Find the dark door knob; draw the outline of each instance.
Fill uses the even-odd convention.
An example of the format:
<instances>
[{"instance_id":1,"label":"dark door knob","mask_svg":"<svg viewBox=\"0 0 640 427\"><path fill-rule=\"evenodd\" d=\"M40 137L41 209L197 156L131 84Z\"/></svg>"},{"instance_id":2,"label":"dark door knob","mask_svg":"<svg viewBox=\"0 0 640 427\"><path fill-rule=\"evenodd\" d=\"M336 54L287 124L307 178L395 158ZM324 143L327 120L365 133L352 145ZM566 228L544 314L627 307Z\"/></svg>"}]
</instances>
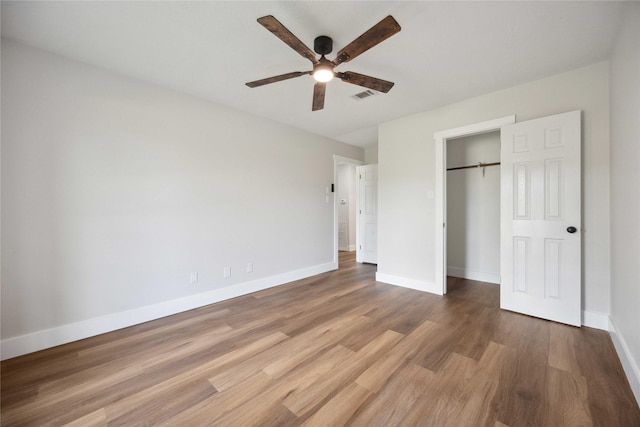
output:
<instances>
[{"instance_id":1,"label":"dark door knob","mask_svg":"<svg viewBox=\"0 0 640 427\"><path fill-rule=\"evenodd\" d=\"M567 232L571 233L575 233L577 230L577 228L572 226L571 226L567 228Z\"/></svg>"}]
</instances>

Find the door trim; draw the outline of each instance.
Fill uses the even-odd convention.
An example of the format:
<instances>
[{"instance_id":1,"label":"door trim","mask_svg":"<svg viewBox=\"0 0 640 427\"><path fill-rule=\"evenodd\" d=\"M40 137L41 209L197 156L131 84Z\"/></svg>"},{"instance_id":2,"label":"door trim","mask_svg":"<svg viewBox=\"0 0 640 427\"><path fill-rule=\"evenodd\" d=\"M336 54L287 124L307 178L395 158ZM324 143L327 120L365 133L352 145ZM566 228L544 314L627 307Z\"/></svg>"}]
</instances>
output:
<instances>
[{"instance_id":1,"label":"door trim","mask_svg":"<svg viewBox=\"0 0 640 427\"><path fill-rule=\"evenodd\" d=\"M339 199L334 195L338 194L338 166L341 164L351 164L356 166L360 166L366 164L362 161L333 154L334 166L334 173L333 175L334 191L332 195L333 199L333 219L334 239L333 262L335 269L338 269L339 251L339 242L338 238L339 226ZM357 240L358 231L356 226L356 238ZM356 201L358 196L356 187Z\"/></svg>"},{"instance_id":2,"label":"door trim","mask_svg":"<svg viewBox=\"0 0 640 427\"><path fill-rule=\"evenodd\" d=\"M516 116L514 115L504 117L482 122L445 130L434 133L435 147L435 256L435 279L434 277L435 288L441 291L437 293L443 295L447 293L446 272L446 228L445 224L446 212L446 144L447 140L457 138L491 132L498 130L505 125L515 123Z\"/></svg>"}]
</instances>

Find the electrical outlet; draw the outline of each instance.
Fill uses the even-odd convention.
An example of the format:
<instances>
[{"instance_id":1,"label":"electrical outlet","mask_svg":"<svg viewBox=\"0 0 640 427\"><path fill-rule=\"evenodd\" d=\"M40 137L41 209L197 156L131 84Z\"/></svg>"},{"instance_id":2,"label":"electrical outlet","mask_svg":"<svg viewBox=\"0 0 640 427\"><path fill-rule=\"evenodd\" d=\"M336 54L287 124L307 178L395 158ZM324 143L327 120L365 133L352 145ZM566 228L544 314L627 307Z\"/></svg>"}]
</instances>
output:
<instances>
[{"instance_id":1,"label":"electrical outlet","mask_svg":"<svg viewBox=\"0 0 640 427\"><path fill-rule=\"evenodd\" d=\"M195 284L198 283L198 272L191 272L190 275L190 282L191 284Z\"/></svg>"},{"instance_id":2,"label":"electrical outlet","mask_svg":"<svg viewBox=\"0 0 640 427\"><path fill-rule=\"evenodd\" d=\"M230 278L231 276L231 267L224 267L223 273L223 277L226 278Z\"/></svg>"},{"instance_id":3,"label":"electrical outlet","mask_svg":"<svg viewBox=\"0 0 640 427\"><path fill-rule=\"evenodd\" d=\"M249 273L253 272L253 264L251 263L247 263L246 272Z\"/></svg>"}]
</instances>

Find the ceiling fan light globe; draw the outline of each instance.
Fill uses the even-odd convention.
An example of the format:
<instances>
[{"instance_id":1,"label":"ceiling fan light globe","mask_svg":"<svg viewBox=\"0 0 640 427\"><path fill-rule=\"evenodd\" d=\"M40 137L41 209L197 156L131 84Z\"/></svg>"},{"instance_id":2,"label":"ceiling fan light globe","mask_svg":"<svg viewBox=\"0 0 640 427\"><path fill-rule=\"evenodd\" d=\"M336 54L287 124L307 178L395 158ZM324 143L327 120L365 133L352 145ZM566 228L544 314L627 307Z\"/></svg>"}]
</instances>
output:
<instances>
[{"instance_id":1,"label":"ceiling fan light globe","mask_svg":"<svg viewBox=\"0 0 640 427\"><path fill-rule=\"evenodd\" d=\"M318 82L320 82L324 83L328 82L334 78L334 72L330 69L324 68L320 68L316 70L315 70L313 74L313 78Z\"/></svg>"}]
</instances>

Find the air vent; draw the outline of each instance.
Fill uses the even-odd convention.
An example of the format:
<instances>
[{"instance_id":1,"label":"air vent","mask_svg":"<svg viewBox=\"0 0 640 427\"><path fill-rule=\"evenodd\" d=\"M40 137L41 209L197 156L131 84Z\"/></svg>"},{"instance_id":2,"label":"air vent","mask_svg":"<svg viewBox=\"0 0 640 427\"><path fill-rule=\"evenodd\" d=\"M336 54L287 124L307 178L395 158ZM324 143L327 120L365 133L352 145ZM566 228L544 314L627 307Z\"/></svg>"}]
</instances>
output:
<instances>
[{"instance_id":1,"label":"air vent","mask_svg":"<svg viewBox=\"0 0 640 427\"><path fill-rule=\"evenodd\" d=\"M357 101L360 101L367 98L378 95L380 93L372 90L366 90L364 91L356 94L352 96L352 100L353 99Z\"/></svg>"}]
</instances>

